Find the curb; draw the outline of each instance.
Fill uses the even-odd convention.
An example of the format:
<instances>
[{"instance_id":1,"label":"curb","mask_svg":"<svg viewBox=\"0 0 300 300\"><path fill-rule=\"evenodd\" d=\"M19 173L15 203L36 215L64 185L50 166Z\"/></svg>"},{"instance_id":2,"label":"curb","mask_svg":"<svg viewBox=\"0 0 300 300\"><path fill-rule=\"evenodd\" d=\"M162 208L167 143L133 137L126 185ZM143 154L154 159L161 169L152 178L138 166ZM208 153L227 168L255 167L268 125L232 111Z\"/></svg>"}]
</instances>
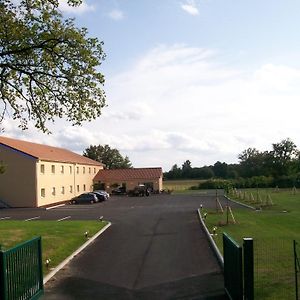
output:
<instances>
[{"instance_id":1,"label":"curb","mask_svg":"<svg viewBox=\"0 0 300 300\"><path fill-rule=\"evenodd\" d=\"M214 253L215 254L220 265L223 270L224 268L224 261L223 257L218 248L210 233L205 224L201 215L200 209L197 210L200 221L202 225L210 243L211 243Z\"/></svg>"},{"instance_id":2,"label":"curb","mask_svg":"<svg viewBox=\"0 0 300 300\"><path fill-rule=\"evenodd\" d=\"M91 243L107 229L112 225L110 221L108 224L99 231L92 237L80 247L76 250L69 256L63 261L53 270L49 273L43 278L43 283L44 285L60 270L67 264L78 254L84 249Z\"/></svg>"},{"instance_id":3,"label":"curb","mask_svg":"<svg viewBox=\"0 0 300 300\"><path fill-rule=\"evenodd\" d=\"M252 206L239 202L235 200L233 200L227 196L225 194L224 197L230 201L240 205L251 209L256 210L256 208Z\"/></svg>"}]
</instances>

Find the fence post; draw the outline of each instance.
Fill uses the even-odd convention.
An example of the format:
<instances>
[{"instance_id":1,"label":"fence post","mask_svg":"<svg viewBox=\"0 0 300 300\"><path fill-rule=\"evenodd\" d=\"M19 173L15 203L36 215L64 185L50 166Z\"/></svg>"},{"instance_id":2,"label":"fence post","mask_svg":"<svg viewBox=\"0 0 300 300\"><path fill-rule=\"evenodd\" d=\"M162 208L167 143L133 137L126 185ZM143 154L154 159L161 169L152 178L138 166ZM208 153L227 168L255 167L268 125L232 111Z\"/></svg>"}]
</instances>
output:
<instances>
[{"instance_id":1,"label":"fence post","mask_svg":"<svg viewBox=\"0 0 300 300\"><path fill-rule=\"evenodd\" d=\"M41 237L39 237L38 242L38 247L39 263L39 271L40 275L39 273L40 278L39 279L40 289L42 293L44 292L43 279L43 269L42 252L42 241Z\"/></svg>"},{"instance_id":2,"label":"fence post","mask_svg":"<svg viewBox=\"0 0 300 300\"><path fill-rule=\"evenodd\" d=\"M6 298L6 280L5 282L6 276L6 268L4 260L4 255L3 251L0 250L0 300L5 300Z\"/></svg>"},{"instance_id":3,"label":"fence post","mask_svg":"<svg viewBox=\"0 0 300 300\"><path fill-rule=\"evenodd\" d=\"M253 300L254 298L254 265L253 244L253 239L251 238L244 238L243 240L244 260L244 299L247 300Z\"/></svg>"},{"instance_id":4,"label":"fence post","mask_svg":"<svg viewBox=\"0 0 300 300\"><path fill-rule=\"evenodd\" d=\"M297 254L297 243L295 239L293 242L294 258L295 277L295 294L296 298L294 299L298 300L298 273L300 268L299 267L299 262Z\"/></svg>"}]
</instances>

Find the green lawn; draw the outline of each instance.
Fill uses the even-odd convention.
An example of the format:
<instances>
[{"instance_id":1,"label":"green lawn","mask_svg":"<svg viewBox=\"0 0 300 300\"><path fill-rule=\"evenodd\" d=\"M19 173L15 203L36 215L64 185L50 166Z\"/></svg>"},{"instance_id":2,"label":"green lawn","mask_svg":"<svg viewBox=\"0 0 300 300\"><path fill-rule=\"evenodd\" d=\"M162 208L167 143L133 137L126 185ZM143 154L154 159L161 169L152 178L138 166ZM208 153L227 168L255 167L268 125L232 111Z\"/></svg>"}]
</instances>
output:
<instances>
[{"instance_id":1,"label":"green lawn","mask_svg":"<svg viewBox=\"0 0 300 300\"><path fill-rule=\"evenodd\" d=\"M194 186L198 186L198 184L204 180L169 180L163 181L163 187L165 190L170 189L168 190L172 190L175 192L183 192L189 190L190 187ZM195 193L195 191L192 192Z\"/></svg>"},{"instance_id":2,"label":"green lawn","mask_svg":"<svg viewBox=\"0 0 300 300\"><path fill-rule=\"evenodd\" d=\"M262 206L262 210L258 211L245 209L234 209L233 213L237 223L226 225L227 221L226 214L218 214L214 212L208 212L206 223L210 232L214 226L218 227L217 231L218 235L214 238L222 254L223 249L222 240L222 234L224 231L242 245L242 237L251 237L254 239L255 261L255 289L256 299L294 299L294 291L295 287L294 278L293 243L294 238L300 243L300 193L295 194L291 191L255 190L247 190L254 195L248 198L244 196L244 191L238 194L230 195L238 200L254 206ZM271 206L266 206L265 199L271 199L274 204ZM297 252L300 256L300 245Z\"/></svg>"},{"instance_id":3,"label":"green lawn","mask_svg":"<svg viewBox=\"0 0 300 300\"><path fill-rule=\"evenodd\" d=\"M93 221L65 221L61 222L53 221L31 221L27 222L23 221L10 221L6 220L4 221L0 221L0 244L2 247L2 251L8 249L22 242L32 239L33 237L40 236L42 237L42 244L43 264L49 257L51 260L50 268L54 268L56 266L84 243L86 242L85 232L89 232L88 236L91 237L107 224L107 222ZM44 275L49 271L44 267Z\"/></svg>"}]
</instances>

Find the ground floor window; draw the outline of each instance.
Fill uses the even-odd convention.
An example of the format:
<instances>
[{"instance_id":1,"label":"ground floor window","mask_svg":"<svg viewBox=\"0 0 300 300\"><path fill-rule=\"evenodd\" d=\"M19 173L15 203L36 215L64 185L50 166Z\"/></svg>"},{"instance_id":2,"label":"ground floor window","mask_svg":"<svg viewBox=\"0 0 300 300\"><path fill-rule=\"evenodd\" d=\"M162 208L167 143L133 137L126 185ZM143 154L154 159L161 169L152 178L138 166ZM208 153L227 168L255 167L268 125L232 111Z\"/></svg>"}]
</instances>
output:
<instances>
[{"instance_id":1,"label":"ground floor window","mask_svg":"<svg viewBox=\"0 0 300 300\"><path fill-rule=\"evenodd\" d=\"M55 196L56 194L56 188L54 187L52 187L52 195Z\"/></svg>"},{"instance_id":2,"label":"ground floor window","mask_svg":"<svg viewBox=\"0 0 300 300\"><path fill-rule=\"evenodd\" d=\"M45 197L45 188L42 188L41 191L41 197Z\"/></svg>"}]
</instances>

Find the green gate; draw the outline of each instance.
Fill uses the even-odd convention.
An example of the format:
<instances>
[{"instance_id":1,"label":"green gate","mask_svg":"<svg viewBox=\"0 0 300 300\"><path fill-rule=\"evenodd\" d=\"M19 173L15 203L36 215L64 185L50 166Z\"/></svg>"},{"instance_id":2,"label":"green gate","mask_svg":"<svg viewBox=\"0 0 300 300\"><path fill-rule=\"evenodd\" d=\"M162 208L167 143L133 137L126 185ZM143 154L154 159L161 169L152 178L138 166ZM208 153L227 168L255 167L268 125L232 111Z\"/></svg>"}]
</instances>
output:
<instances>
[{"instance_id":1,"label":"green gate","mask_svg":"<svg viewBox=\"0 0 300 300\"><path fill-rule=\"evenodd\" d=\"M42 263L41 240L40 236L6 251L0 251L0 300L17 300L38 299L43 293L43 280Z\"/></svg>"},{"instance_id":2,"label":"green gate","mask_svg":"<svg viewBox=\"0 0 300 300\"><path fill-rule=\"evenodd\" d=\"M237 243L228 235L225 233L223 233L223 247L224 269L224 282L225 290L228 296L232 300L239 300L243 299L248 300L254 300L254 276L253 247L253 240L250 238L244 238L244 243L242 247Z\"/></svg>"},{"instance_id":3,"label":"green gate","mask_svg":"<svg viewBox=\"0 0 300 300\"><path fill-rule=\"evenodd\" d=\"M243 299L243 287L242 264L242 247L235 242L230 236L225 233L223 235L223 246L224 268L224 282L225 290L230 299L234 300Z\"/></svg>"}]
</instances>

